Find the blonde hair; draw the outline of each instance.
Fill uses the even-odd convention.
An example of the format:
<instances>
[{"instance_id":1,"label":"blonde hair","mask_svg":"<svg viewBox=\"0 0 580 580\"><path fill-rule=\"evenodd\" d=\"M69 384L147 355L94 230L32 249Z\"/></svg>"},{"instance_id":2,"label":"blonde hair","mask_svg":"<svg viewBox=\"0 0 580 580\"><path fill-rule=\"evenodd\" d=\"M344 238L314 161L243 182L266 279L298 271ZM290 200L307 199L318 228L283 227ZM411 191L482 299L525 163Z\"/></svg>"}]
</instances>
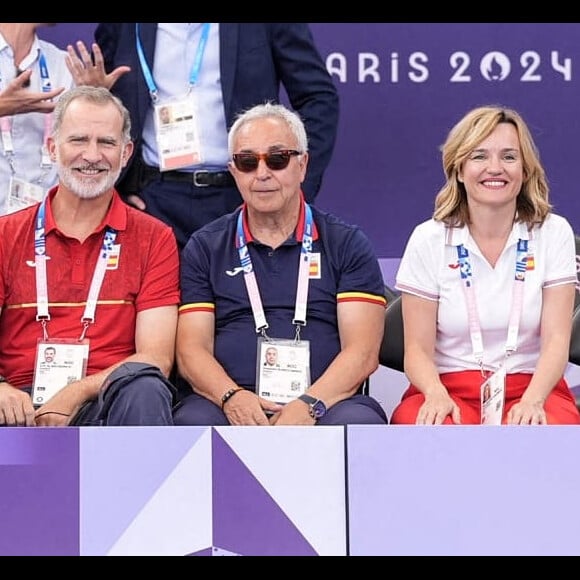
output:
<instances>
[{"instance_id":1,"label":"blonde hair","mask_svg":"<svg viewBox=\"0 0 580 580\"><path fill-rule=\"evenodd\" d=\"M462 226L470 223L469 209L464 184L459 181L458 176L463 164L475 148L494 131L500 123L511 123L517 131L521 151L524 177L521 189L516 199L517 221L527 224L529 228L542 223L552 208L549 202L549 189L544 169L540 161L539 152L527 125L519 113L514 110L500 106L489 105L476 108L470 111L451 129L445 142L441 147L443 168L447 180L436 196L433 218L452 226Z\"/></svg>"}]
</instances>

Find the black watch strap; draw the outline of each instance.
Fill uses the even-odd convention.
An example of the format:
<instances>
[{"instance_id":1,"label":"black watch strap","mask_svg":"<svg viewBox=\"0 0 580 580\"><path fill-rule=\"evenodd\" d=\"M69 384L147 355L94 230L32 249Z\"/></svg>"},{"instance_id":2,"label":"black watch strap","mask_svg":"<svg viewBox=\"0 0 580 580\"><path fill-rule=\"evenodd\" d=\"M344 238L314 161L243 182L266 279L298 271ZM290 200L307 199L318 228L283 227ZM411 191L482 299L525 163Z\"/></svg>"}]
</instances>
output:
<instances>
[{"instance_id":1,"label":"black watch strap","mask_svg":"<svg viewBox=\"0 0 580 580\"><path fill-rule=\"evenodd\" d=\"M303 394L298 397L298 399L306 403L309 407L309 412L311 417L315 419L319 419L325 415L327 410L326 406L322 400L316 398L306 394Z\"/></svg>"}]
</instances>

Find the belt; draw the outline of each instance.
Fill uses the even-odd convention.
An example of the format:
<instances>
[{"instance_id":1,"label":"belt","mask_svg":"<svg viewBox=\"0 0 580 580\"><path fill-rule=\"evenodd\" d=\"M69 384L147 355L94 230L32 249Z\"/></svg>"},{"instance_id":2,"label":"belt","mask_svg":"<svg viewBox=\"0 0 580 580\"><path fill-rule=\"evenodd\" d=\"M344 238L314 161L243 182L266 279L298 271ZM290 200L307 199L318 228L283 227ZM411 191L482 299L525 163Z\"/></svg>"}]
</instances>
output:
<instances>
[{"instance_id":1,"label":"belt","mask_svg":"<svg viewBox=\"0 0 580 580\"><path fill-rule=\"evenodd\" d=\"M200 170L191 172L179 171L174 170L162 172L155 168L147 165L143 165L144 176L147 181L156 178L163 180L192 184L197 187L206 187L210 186L219 187L237 187L234 179L229 171L222 171L212 172L205 170Z\"/></svg>"}]
</instances>

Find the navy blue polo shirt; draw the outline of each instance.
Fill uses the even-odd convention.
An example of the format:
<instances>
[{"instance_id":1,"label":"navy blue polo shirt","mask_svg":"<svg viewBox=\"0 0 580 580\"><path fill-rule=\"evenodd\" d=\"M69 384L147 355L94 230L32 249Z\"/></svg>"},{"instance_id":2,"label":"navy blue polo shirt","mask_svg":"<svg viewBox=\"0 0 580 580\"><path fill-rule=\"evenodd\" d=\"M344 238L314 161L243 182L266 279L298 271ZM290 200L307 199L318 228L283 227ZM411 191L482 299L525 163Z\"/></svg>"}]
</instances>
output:
<instances>
[{"instance_id":1,"label":"navy blue polo shirt","mask_svg":"<svg viewBox=\"0 0 580 580\"><path fill-rule=\"evenodd\" d=\"M198 311L213 311L215 315L215 338L214 355L228 374L238 385L254 388L256 380L257 332L235 241L239 209L212 222L194 232L181 254L181 301L180 315ZM340 351L336 304L341 301L364 301L385 305L384 286L381 270L370 241L359 227L347 224L335 216L312 207L315 230L312 253L315 257L310 271L307 307L307 324L301 328L300 338L310 340L311 366L311 382L316 381ZM295 335L294 315L302 234L300 227L276 250L248 237L247 242L268 326L267 335L273 338L293 339Z\"/></svg>"}]
</instances>

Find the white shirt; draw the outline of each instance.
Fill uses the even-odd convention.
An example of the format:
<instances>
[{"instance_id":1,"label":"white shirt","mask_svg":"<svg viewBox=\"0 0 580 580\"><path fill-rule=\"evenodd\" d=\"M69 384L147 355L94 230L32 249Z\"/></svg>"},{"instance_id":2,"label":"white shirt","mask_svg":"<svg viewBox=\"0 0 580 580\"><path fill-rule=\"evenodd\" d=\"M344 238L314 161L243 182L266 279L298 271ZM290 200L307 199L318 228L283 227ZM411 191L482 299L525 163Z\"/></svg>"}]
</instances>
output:
<instances>
[{"instance_id":1,"label":"white shirt","mask_svg":"<svg viewBox=\"0 0 580 580\"><path fill-rule=\"evenodd\" d=\"M524 285L524 299L517 340L517 350L508 359L507 372L534 373L540 348L540 321L542 305L542 289L562 284L573 284L577 283L575 239L573 231L568 221L559 215L551 214L540 228L534 228L530 237L525 224L514 224L506 246L494 268L485 260L466 227L447 230L444 224L431 219L417 226L411 234L399 266L395 285L397 289L438 303L435 361L440 373L468 370L477 370L479 366L474 356L469 332L464 283L460 276L457 248L461 243L468 251L472 269L472 278L484 348L483 363L487 370L495 370L504 359L515 272L517 239L529 239L529 257L533 256L533 262L528 261Z\"/></svg>"},{"instance_id":2,"label":"white shirt","mask_svg":"<svg viewBox=\"0 0 580 580\"><path fill-rule=\"evenodd\" d=\"M226 170L229 157L227 146L227 130L221 84L219 38L219 23L210 23L209 35L203 56L196 85L193 89L197 98L198 111L203 112L198 117L198 128L202 145L203 162L200 167L209 170ZM203 27L203 23L158 23L153 63L148 62L157 89L160 103L175 98L183 98L189 90L189 78L198 49ZM160 166L154 127L153 107L149 107L143 130L143 158L146 164L156 167Z\"/></svg>"},{"instance_id":3,"label":"white shirt","mask_svg":"<svg viewBox=\"0 0 580 580\"><path fill-rule=\"evenodd\" d=\"M47 170L41 167L41 149L45 132L45 113L26 113L14 115L10 117L12 143L14 148L13 161L16 177L42 186L46 191L58 182L55 164ZM63 87L70 89L75 84L65 62L66 51L60 49L48 42L36 38L30 52L20 64L21 70L32 68L30 91L41 92L40 73L38 62L41 51L45 58L52 89ZM0 89L4 90L8 83L14 79L16 74L12 49L0 33ZM12 173L9 163L4 151L4 146L0 138L0 216L6 212L5 206L9 189L9 184Z\"/></svg>"}]
</instances>

